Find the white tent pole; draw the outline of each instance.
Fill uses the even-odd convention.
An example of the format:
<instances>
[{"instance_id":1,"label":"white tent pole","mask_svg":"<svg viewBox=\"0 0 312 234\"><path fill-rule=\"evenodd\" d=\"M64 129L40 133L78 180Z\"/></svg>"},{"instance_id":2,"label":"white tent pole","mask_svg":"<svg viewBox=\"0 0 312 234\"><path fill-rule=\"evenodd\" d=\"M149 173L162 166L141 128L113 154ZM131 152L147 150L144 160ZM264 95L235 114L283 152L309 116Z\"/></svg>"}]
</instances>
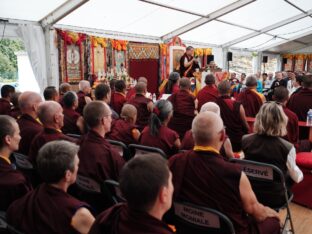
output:
<instances>
[{"instance_id":1,"label":"white tent pole","mask_svg":"<svg viewBox=\"0 0 312 234\"><path fill-rule=\"evenodd\" d=\"M229 47L233 45L237 44L243 41L245 41L251 38L255 37L259 35L275 29L283 26L301 19L306 17L312 14L312 9L308 11L306 12L308 13L302 13L292 17L286 19L269 26L262 29L256 32L253 32L244 36L238 38L226 43L221 46L223 47Z\"/></svg>"},{"instance_id":2,"label":"white tent pole","mask_svg":"<svg viewBox=\"0 0 312 234\"><path fill-rule=\"evenodd\" d=\"M220 17L229 13L233 11L251 3L255 1L256 0L239 0L241 1L237 1L209 14L205 17L203 17L190 23L179 28L161 37L163 39L162 40L166 41L176 36L178 36L189 31Z\"/></svg>"}]
</instances>

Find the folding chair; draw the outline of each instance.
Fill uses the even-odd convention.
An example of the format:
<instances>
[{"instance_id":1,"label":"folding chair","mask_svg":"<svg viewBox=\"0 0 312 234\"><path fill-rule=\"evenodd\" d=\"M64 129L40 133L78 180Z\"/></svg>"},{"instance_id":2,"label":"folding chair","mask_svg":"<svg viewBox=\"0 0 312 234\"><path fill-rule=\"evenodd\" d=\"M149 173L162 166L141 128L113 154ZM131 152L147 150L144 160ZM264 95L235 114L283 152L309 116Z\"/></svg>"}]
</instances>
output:
<instances>
[{"instance_id":1,"label":"folding chair","mask_svg":"<svg viewBox=\"0 0 312 234\"><path fill-rule=\"evenodd\" d=\"M0 233L3 234L9 233L7 227L8 229L8 225L6 221L6 216L5 212L1 211L0 212Z\"/></svg>"},{"instance_id":2,"label":"folding chair","mask_svg":"<svg viewBox=\"0 0 312 234\"><path fill-rule=\"evenodd\" d=\"M235 234L234 226L233 225L229 218L220 212L216 210L209 208L195 205L190 203L178 202L174 202L174 217L175 223L177 230L177 234L181 233L186 234L196 233L197 234Z\"/></svg>"},{"instance_id":3,"label":"folding chair","mask_svg":"<svg viewBox=\"0 0 312 234\"><path fill-rule=\"evenodd\" d=\"M283 233L289 220L290 223L290 232L295 234L294 227L289 206L289 204L293 198L293 194L288 194L285 178L283 172L277 167L275 165L246 160L236 159L232 158L230 161L241 165L243 170L249 179L253 189L256 195L258 200L263 204L270 207L278 212L281 209L286 208L287 212L285 220L282 229L282 233ZM279 200L279 205L272 204L272 200Z\"/></svg>"},{"instance_id":4,"label":"folding chair","mask_svg":"<svg viewBox=\"0 0 312 234\"><path fill-rule=\"evenodd\" d=\"M140 155L147 155L145 154L154 155L159 155L167 159L167 156L161 149L154 147L147 146L135 144L131 144L128 146L130 151L133 156L134 157Z\"/></svg>"},{"instance_id":5,"label":"folding chair","mask_svg":"<svg viewBox=\"0 0 312 234\"><path fill-rule=\"evenodd\" d=\"M105 186L108 191L109 192L111 197L115 204L122 202L126 202L127 201L123 198L119 187L119 183L117 181L111 180L106 180L104 183Z\"/></svg>"},{"instance_id":6,"label":"folding chair","mask_svg":"<svg viewBox=\"0 0 312 234\"><path fill-rule=\"evenodd\" d=\"M107 141L111 144L114 149L116 149L121 156L122 157L127 161L130 159L130 152L128 148L123 142L107 139Z\"/></svg>"},{"instance_id":7,"label":"folding chair","mask_svg":"<svg viewBox=\"0 0 312 234\"><path fill-rule=\"evenodd\" d=\"M13 160L13 161L18 169L25 170L34 170L34 168L32 164L29 160L28 156L18 153L14 152L11 156L11 157Z\"/></svg>"},{"instance_id":8,"label":"folding chair","mask_svg":"<svg viewBox=\"0 0 312 234\"><path fill-rule=\"evenodd\" d=\"M81 135L77 134L73 134L70 133L66 134L67 136L77 139L81 139Z\"/></svg>"}]
</instances>

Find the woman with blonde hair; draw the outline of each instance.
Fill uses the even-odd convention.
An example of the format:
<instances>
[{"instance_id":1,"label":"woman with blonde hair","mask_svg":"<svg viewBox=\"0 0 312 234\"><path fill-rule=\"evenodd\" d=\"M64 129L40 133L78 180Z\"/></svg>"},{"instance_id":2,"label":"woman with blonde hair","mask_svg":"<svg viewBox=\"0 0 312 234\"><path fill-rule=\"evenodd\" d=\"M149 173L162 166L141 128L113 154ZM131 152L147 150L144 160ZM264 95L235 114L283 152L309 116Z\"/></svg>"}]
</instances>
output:
<instances>
[{"instance_id":1,"label":"woman with blonde hair","mask_svg":"<svg viewBox=\"0 0 312 234\"><path fill-rule=\"evenodd\" d=\"M275 165L283 172L287 183L290 186L293 182L298 183L303 180L303 174L296 164L296 152L294 145L282 138L287 132L286 128L288 119L283 110L281 105L280 105L275 102L268 102L263 104L258 113L254 125L254 134L244 135L242 142L242 147L245 155L245 159Z\"/></svg>"}]
</instances>

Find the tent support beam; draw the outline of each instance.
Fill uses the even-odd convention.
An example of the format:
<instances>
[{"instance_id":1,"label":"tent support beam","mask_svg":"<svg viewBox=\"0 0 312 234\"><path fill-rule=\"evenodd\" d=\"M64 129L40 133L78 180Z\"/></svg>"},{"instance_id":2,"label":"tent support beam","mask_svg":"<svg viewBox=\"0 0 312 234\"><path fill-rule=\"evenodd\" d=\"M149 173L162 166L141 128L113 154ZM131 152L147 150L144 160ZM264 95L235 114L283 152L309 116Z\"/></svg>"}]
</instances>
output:
<instances>
[{"instance_id":1,"label":"tent support beam","mask_svg":"<svg viewBox=\"0 0 312 234\"><path fill-rule=\"evenodd\" d=\"M162 41L167 41L176 36L178 36L198 27L209 22L229 13L255 1L256 0L240 0L226 6L205 16L179 28L161 37ZM147 2L153 4L154 4L154 2L149 0L139 0L142 1Z\"/></svg>"},{"instance_id":2,"label":"tent support beam","mask_svg":"<svg viewBox=\"0 0 312 234\"><path fill-rule=\"evenodd\" d=\"M269 26L262 29L257 32L254 32L241 37L226 43L221 46L223 47L229 47L231 46L247 40L257 36L259 35L275 29L283 26L301 19L311 15L312 13L312 9L304 13L302 13L284 20ZM299 41L298 43L300 43Z\"/></svg>"},{"instance_id":3,"label":"tent support beam","mask_svg":"<svg viewBox=\"0 0 312 234\"><path fill-rule=\"evenodd\" d=\"M70 0L68 1L67 1L63 4L50 13L38 22L42 25L43 28L54 24L84 4L90 0Z\"/></svg>"}]
</instances>

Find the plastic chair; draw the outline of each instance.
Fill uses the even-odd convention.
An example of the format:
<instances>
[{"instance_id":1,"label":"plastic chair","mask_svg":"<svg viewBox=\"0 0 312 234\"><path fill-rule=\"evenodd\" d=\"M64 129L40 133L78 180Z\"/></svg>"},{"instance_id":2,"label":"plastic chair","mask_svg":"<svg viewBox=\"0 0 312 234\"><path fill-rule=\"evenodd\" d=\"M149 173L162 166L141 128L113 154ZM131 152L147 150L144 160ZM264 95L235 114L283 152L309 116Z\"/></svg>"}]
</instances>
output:
<instances>
[{"instance_id":1,"label":"plastic chair","mask_svg":"<svg viewBox=\"0 0 312 234\"><path fill-rule=\"evenodd\" d=\"M18 153L14 152L11 156L11 157L13 160L13 161L18 169L25 170L34 170L34 168L32 164L29 160L28 156Z\"/></svg>"},{"instance_id":2,"label":"plastic chair","mask_svg":"<svg viewBox=\"0 0 312 234\"><path fill-rule=\"evenodd\" d=\"M236 163L241 165L243 170L249 179L253 189L256 195L258 200L263 204L270 207L278 212L280 209L287 208L287 213L282 229L282 233L283 233L289 220L290 224L290 232L295 233L289 205L294 195L288 193L285 178L283 172L279 168L274 165L247 160L234 159L230 159L231 162ZM272 205L271 201L275 199L280 201L280 205Z\"/></svg>"},{"instance_id":3,"label":"plastic chair","mask_svg":"<svg viewBox=\"0 0 312 234\"><path fill-rule=\"evenodd\" d=\"M128 148L123 142L107 139L107 141L111 144L114 149L116 149L121 156L122 157L127 161L130 159L130 152Z\"/></svg>"},{"instance_id":4,"label":"plastic chair","mask_svg":"<svg viewBox=\"0 0 312 234\"><path fill-rule=\"evenodd\" d=\"M81 135L77 134L73 134L70 133L66 134L67 136L77 139L81 139Z\"/></svg>"},{"instance_id":5,"label":"plastic chair","mask_svg":"<svg viewBox=\"0 0 312 234\"><path fill-rule=\"evenodd\" d=\"M161 149L154 147L147 146L135 144L131 144L128 146L131 153L132 153L133 157L140 155L144 155L148 154L151 155L159 155L167 159L167 156Z\"/></svg>"},{"instance_id":6,"label":"plastic chair","mask_svg":"<svg viewBox=\"0 0 312 234\"><path fill-rule=\"evenodd\" d=\"M184 233L209 234L234 234L235 232L234 227L231 221L227 216L216 210L209 208L196 205L190 203L182 202L174 202L174 218L178 234L181 233L186 234Z\"/></svg>"},{"instance_id":7,"label":"plastic chair","mask_svg":"<svg viewBox=\"0 0 312 234\"><path fill-rule=\"evenodd\" d=\"M111 197L115 204L122 202L126 202L126 201L122 196L119 186L119 183L117 181L111 180L106 180L104 183L105 186L110 194Z\"/></svg>"}]
</instances>

